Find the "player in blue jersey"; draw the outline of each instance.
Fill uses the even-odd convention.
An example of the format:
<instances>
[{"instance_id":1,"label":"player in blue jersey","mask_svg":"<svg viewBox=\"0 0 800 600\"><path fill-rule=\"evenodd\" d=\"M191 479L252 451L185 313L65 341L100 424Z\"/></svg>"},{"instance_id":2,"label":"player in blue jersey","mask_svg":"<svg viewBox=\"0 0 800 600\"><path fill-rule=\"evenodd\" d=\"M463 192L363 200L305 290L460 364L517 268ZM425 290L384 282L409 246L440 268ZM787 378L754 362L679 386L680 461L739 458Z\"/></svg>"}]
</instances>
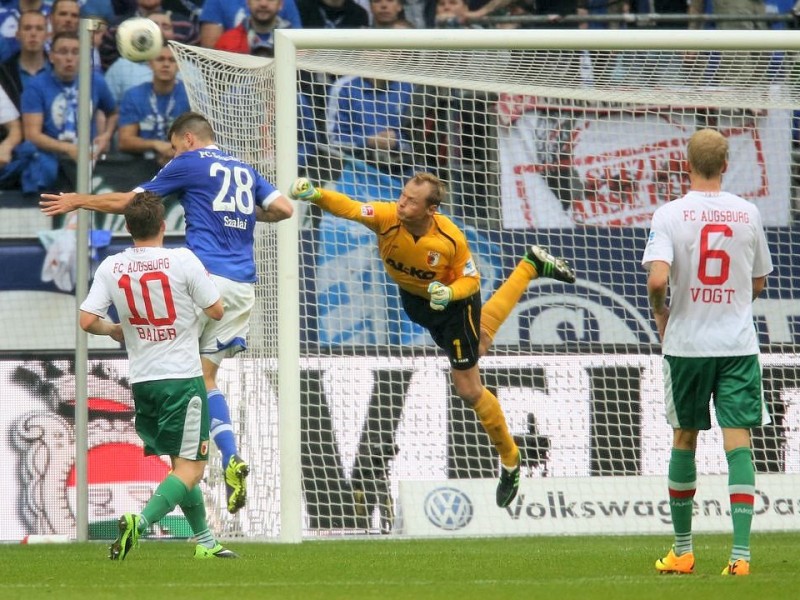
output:
<instances>
[{"instance_id":1,"label":"player in blue jersey","mask_svg":"<svg viewBox=\"0 0 800 600\"><path fill-rule=\"evenodd\" d=\"M201 327L200 348L203 374L208 393L211 436L222 454L229 512L235 513L244 506L246 499L246 483L249 467L239 456L227 403L215 380L222 360L245 349L251 311L254 305L254 283L257 279L254 255L254 233L256 221L275 222L291 217L293 209L289 200L251 166L219 149L214 143L214 132L207 119L198 113L187 112L177 118L167 133L176 155L153 179L129 192L115 192L96 195L86 194L42 194L40 205L45 214L53 216L84 208L110 213L122 213L137 192L150 191L163 197L177 193L185 213L186 244L199 258L214 280L222 296L225 314L221 321L204 320Z\"/></svg>"}]
</instances>

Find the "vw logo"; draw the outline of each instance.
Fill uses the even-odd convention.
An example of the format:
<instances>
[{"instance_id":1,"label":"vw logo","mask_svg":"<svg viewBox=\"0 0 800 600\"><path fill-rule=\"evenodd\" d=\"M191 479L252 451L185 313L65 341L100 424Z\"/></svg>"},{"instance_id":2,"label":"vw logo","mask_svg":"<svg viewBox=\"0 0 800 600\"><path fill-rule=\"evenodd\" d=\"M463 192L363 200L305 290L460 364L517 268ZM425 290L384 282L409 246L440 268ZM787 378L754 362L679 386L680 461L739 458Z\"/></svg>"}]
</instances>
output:
<instances>
[{"instance_id":1,"label":"vw logo","mask_svg":"<svg viewBox=\"0 0 800 600\"><path fill-rule=\"evenodd\" d=\"M424 510L427 517L434 526L447 531L454 531L465 527L471 522L473 515L473 504L466 494L455 488L444 487L435 489L429 493L424 502Z\"/></svg>"}]
</instances>

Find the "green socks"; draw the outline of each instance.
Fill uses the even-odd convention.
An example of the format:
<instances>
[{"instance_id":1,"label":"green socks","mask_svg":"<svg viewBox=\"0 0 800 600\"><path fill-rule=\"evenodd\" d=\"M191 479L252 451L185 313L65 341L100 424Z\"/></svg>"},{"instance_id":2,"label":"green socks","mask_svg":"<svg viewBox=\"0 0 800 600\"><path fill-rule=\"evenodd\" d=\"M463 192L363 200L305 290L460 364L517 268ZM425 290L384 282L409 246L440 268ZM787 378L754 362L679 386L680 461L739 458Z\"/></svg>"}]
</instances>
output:
<instances>
[{"instance_id":1,"label":"green socks","mask_svg":"<svg viewBox=\"0 0 800 600\"><path fill-rule=\"evenodd\" d=\"M693 551L692 542L692 524L693 500L696 490L696 467L694 451L673 448L670 456L668 479L670 509L675 537L674 551L677 556Z\"/></svg>"},{"instance_id":2,"label":"green socks","mask_svg":"<svg viewBox=\"0 0 800 600\"><path fill-rule=\"evenodd\" d=\"M726 453L729 471L728 482L731 515L733 526L733 544L731 556L731 562L741 558L750 562L750 536L753 513L755 486L755 472L750 447L740 447Z\"/></svg>"},{"instance_id":3,"label":"green socks","mask_svg":"<svg viewBox=\"0 0 800 600\"><path fill-rule=\"evenodd\" d=\"M169 513L173 511L176 506L182 503L187 495L188 491L184 483L174 475L170 474L161 482L142 511L139 527L139 531L142 532L148 528L152 524L156 523Z\"/></svg>"},{"instance_id":4,"label":"green socks","mask_svg":"<svg viewBox=\"0 0 800 600\"><path fill-rule=\"evenodd\" d=\"M206 513L203 496L199 486L195 486L192 490L188 492L180 506L194 534L198 544L202 545L207 548L214 548L216 544L216 540L209 530L207 522Z\"/></svg>"}]
</instances>

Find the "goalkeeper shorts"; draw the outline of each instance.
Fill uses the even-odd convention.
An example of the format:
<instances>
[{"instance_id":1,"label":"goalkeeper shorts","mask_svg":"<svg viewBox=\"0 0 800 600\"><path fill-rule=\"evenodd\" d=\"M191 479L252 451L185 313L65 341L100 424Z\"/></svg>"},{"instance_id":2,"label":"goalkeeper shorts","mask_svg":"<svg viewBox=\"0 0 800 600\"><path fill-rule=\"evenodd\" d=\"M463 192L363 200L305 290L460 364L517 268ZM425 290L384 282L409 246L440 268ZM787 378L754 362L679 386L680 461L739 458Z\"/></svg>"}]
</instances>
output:
<instances>
[{"instance_id":1,"label":"goalkeeper shorts","mask_svg":"<svg viewBox=\"0 0 800 600\"><path fill-rule=\"evenodd\" d=\"M428 330L437 346L447 354L451 367L457 370L467 370L477 364L479 357L481 302L480 292L462 300L451 301L443 311L435 311L430 306L429 300L412 294L401 289L400 294L404 310L411 320Z\"/></svg>"}]
</instances>

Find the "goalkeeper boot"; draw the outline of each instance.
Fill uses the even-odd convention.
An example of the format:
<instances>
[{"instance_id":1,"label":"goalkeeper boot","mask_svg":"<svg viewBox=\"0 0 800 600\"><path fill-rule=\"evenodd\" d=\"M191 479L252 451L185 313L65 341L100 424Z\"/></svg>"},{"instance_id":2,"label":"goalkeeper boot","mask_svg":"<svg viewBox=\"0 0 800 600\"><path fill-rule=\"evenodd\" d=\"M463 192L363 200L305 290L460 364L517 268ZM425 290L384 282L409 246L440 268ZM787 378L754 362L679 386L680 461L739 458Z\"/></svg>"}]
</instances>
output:
<instances>
[{"instance_id":1,"label":"goalkeeper boot","mask_svg":"<svg viewBox=\"0 0 800 600\"><path fill-rule=\"evenodd\" d=\"M664 574L689 574L693 573L695 562L694 556L692 552L688 552L679 556L675 554L673 546L665 557L655 561L655 567L658 572Z\"/></svg>"},{"instance_id":2,"label":"goalkeeper boot","mask_svg":"<svg viewBox=\"0 0 800 600\"><path fill-rule=\"evenodd\" d=\"M222 546L222 545L218 543L212 548L207 548L198 544L195 549L194 558L198 559L221 558L239 558L238 554Z\"/></svg>"},{"instance_id":3,"label":"goalkeeper boot","mask_svg":"<svg viewBox=\"0 0 800 600\"><path fill-rule=\"evenodd\" d=\"M229 513L234 514L244 507L246 502L246 478L249 474L249 466L237 455L232 455L225 470L225 481L227 500L227 508Z\"/></svg>"},{"instance_id":4,"label":"goalkeeper boot","mask_svg":"<svg viewBox=\"0 0 800 600\"><path fill-rule=\"evenodd\" d=\"M520 480L520 473L521 461L518 453L518 460L517 465L513 470L509 470L501 465L501 471L499 480L496 491L496 502L498 507L504 508L510 505L510 504L516 496L519 488Z\"/></svg>"},{"instance_id":5,"label":"goalkeeper boot","mask_svg":"<svg viewBox=\"0 0 800 600\"><path fill-rule=\"evenodd\" d=\"M534 245L527 250L524 260L533 265L540 277L547 277L556 279L558 281L569 283L574 283L576 279L575 273L571 266L562 258L557 258L550 254L547 249Z\"/></svg>"},{"instance_id":6,"label":"goalkeeper boot","mask_svg":"<svg viewBox=\"0 0 800 600\"><path fill-rule=\"evenodd\" d=\"M115 541L111 544L109 558L112 560L124 560L131 549L139 546L139 540L140 534L137 528L141 518L138 514L125 513L118 521L119 535Z\"/></svg>"},{"instance_id":7,"label":"goalkeeper boot","mask_svg":"<svg viewBox=\"0 0 800 600\"><path fill-rule=\"evenodd\" d=\"M738 559L734 561L730 561L726 567L723 570L721 574L725 576L729 575L736 576L745 576L750 574L750 565L749 561L742 559Z\"/></svg>"}]
</instances>

